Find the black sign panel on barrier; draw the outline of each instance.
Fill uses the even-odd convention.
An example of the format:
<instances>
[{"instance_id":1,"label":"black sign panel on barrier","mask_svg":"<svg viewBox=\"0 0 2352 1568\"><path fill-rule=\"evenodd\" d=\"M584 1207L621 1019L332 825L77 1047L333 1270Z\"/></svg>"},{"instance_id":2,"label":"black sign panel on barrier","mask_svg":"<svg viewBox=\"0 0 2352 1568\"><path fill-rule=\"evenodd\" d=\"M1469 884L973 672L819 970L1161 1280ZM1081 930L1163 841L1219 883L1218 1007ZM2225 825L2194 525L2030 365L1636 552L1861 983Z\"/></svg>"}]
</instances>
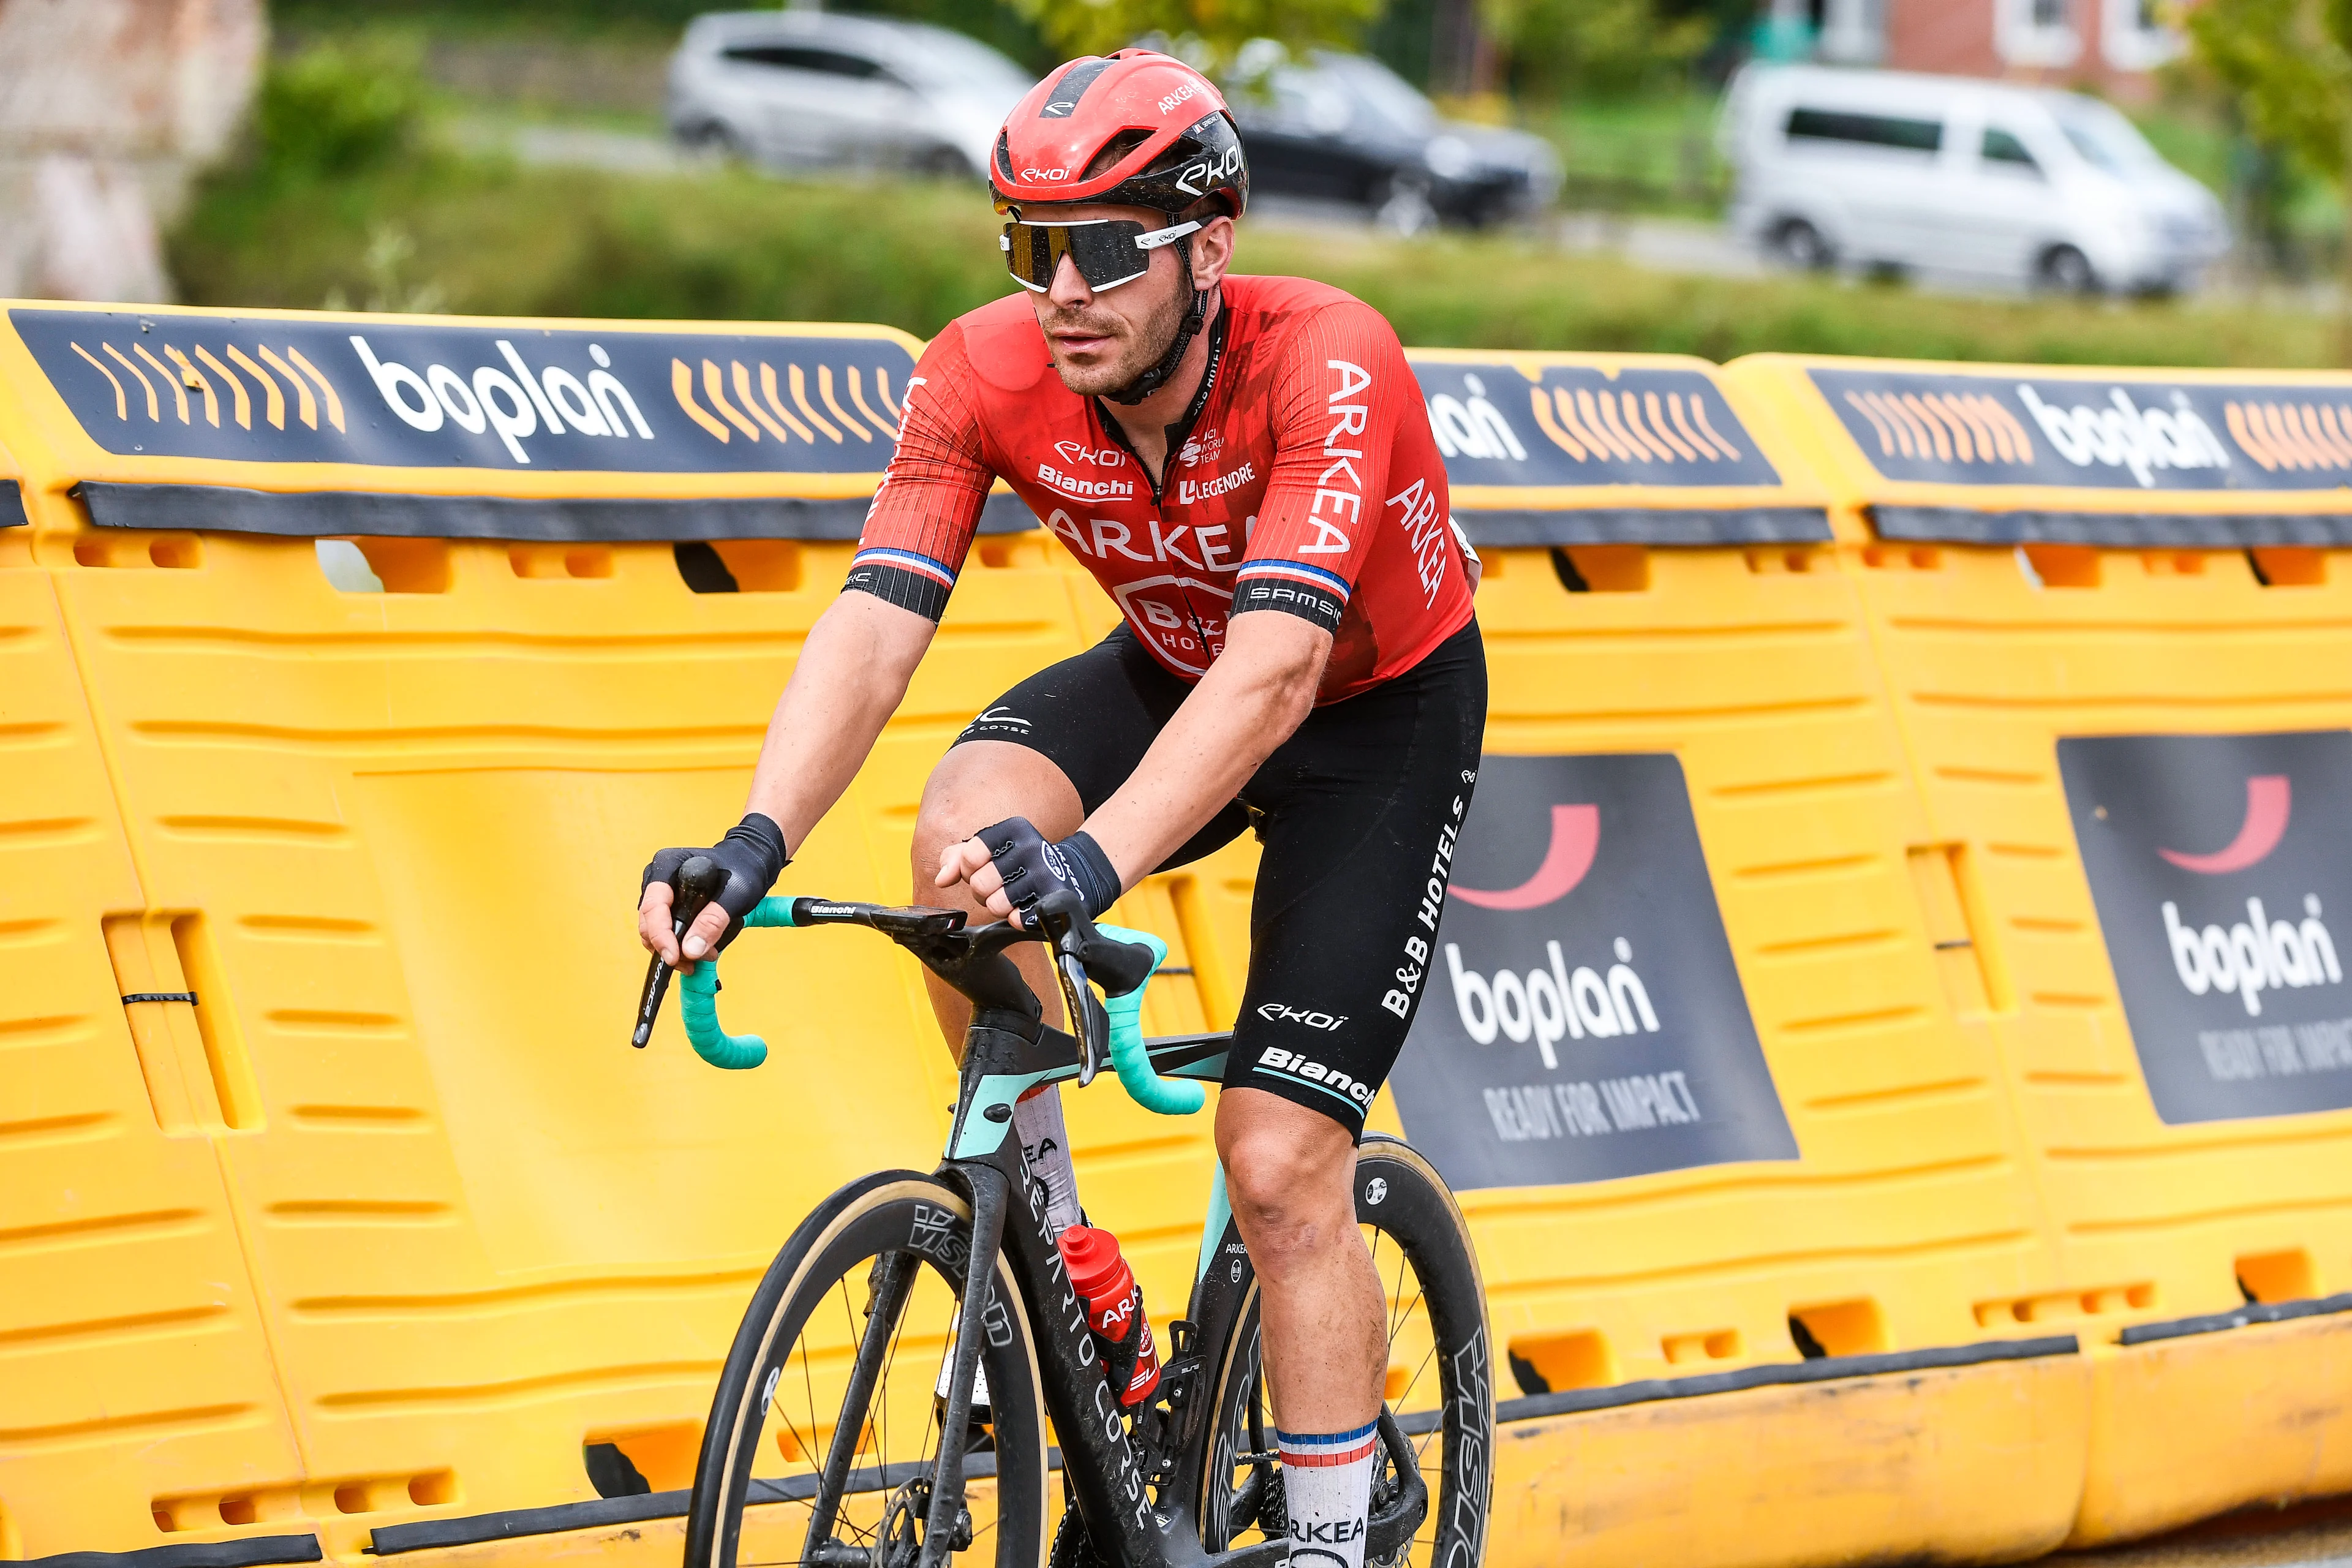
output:
<instances>
[{"instance_id":1,"label":"black sign panel on barrier","mask_svg":"<svg viewBox=\"0 0 2352 1568\"><path fill-rule=\"evenodd\" d=\"M1717 910L1678 760L1672 755L1509 756L1487 754L1453 859L1453 881L1427 961L1427 989L1391 1082L1407 1133L1457 1189L1579 1183L1736 1161L1795 1159L1798 1150L1763 1058Z\"/></svg>"},{"instance_id":2,"label":"black sign panel on barrier","mask_svg":"<svg viewBox=\"0 0 2352 1568\"><path fill-rule=\"evenodd\" d=\"M2127 736L2060 740L2057 752L2070 812L2133 1038L2159 1119L2170 1124L2333 1110L2352 1106L2352 991L2332 923L2352 907L2352 841L2343 824L2352 802L2352 731L2234 736Z\"/></svg>"},{"instance_id":3,"label":"black sign panel on barrier","mask_svg":"<svg viewBox=\"0 0 2352 1568\"><path fill-rule=\"evenodd\" d=\"M16 308L8 319L86 435L114 455L417 468L662 472L876 473L889 461L913 360L902 343L883 338L546 330L384 320L308 320Z\"/></svg>"},{"instance_id":4,"label":"black sign panel on barrier","mask_svg":"<svg viewBox=\"0 0 2352 1568\"><path fill-rule=\"evenodd\" d=\"M1425 360L1412 363L1453 485L1462 486L1549 487L1637 484L1657 487L1778 486L1780 478L1708 377L1695 368L1622 368L1613 376L1597 368L1547 364L1535 383L1510 364Z\"/></svg>"},{"instance_id":5,"label":"black sign panel on barrier","mask_svg":"<svg viewBox=\"0 0 2352 1568\"><path fill-rule=\"evenodd\" d=\"M2027 378L1927 372L1812 368L1812 383L1877 471L1890 479L1965 485L2042 485L2131 490L2332 490L2352 481L2352 386L2338 387Z\"/></svg>"}]
</instances>

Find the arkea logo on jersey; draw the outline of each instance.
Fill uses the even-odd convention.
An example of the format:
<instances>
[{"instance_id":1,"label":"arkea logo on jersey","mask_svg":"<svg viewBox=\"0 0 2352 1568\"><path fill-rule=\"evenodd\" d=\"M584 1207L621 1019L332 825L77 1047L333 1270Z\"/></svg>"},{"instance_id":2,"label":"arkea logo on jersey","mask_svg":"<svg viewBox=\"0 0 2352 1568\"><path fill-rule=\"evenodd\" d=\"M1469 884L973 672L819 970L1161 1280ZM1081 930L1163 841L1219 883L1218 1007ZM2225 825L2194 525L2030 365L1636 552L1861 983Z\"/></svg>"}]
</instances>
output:
<instances>
[{"instance_id":1,"label":"arkea logo on jersey","mask_svg":"<svg viewBox=\"0 0 2352 1568\"><path fill-rule=\"evenodd\" d=\"M1114 553L1139 564L1174 563L1198 570L1229 573L1238 564L1228 524L1168 525L1159 517L1144 519L1150 552L1148 555L1136 546L1144 543L1126 522L1114 519L1090 518L1084 529L1062 509L1055 508L1044 519L1046 529L1065 539L1080 556L1108 562ZM1243 521L1244 540L1257 520L1253 515ZM1229 590L1219 589L1220 596L1229 596Z\"/></svg>"},{"instance_id":2,"label":"arkea logo on jersey","mask_svg":"<svg viewBox=\"0 0 2352 1568\"><path fill-rule=\"evenodd\" d=\"M1370 387L1373 378L1361 367L1336 358L1326 364L1339 374L1339 385L1326 400L1334 421L1324 444L1324 455L1332 460L1318 478L1307 521L1318 531L1316 540L1297 546L1298 554L1346 553L1352 548L1350 536L1338 522L1343 514L1351 528L1361 522L1362 479L1353 462L1367 456L1361 447L1341 446L1342 437L1363 437L1369 427L1370 404L1347 401ZM1342 480L1350 488L1331 488ZM1328 504L1331 515L1324 515Z\"/></svg>"},{"instance_id":3,"label":"arkea logo on jersey","mask_svg":"<svg viewBox=\"0 0 2352 1568\"><path fill-rule=\"evenodd\" d=\"M1038 482L1055 492L1076 500L1087 500L1131 499L1136 493L1134 481L1118 479L1087 479L1064 473L1048 464L1039 463L1037 470Z\"/></svg>"},{"instance_id":4,"label":"arkea logo on jersey","mask_svg":"<svg viewBox=\"0 0 2352 1568\"><path fill-rule=\"evenodd\" d=\"M1428 603L1433 604L1444 580L1445 563L1451 552L1450 519L1442 514L1435 491L1417 477L1405 491L1387 499L1386 505L1400 509L1399 522L1408 535L1408 547L1415 562L1416 575L1424 588Z\"/></svg>"},{"instance_id":5,"label":"arkea logo on jersey","mask_svg":"<svg viewBox=\"0 0 2352 1568\"><path fill-rule=\"evenodd\" d=\"M1185 479L1178 481L1178 502L1181 505L1190 505L1206 501L1241 488L1255 479L1254 463L1244 462L1239 468L1199 481Z\"/></svg>"}]
</instances>

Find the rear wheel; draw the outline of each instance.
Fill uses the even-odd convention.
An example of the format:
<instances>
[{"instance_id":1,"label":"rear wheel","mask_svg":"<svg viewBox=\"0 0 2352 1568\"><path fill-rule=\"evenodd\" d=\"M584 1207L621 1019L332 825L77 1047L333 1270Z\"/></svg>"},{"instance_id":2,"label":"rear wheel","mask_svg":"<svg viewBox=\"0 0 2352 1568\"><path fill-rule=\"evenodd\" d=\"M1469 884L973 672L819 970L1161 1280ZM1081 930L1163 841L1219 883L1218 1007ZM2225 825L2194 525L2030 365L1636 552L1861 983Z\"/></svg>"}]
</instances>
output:
<instances>
[{"instance_id":1,"label":"rear wheel","mask_svg":"<svg viewBox=\"0 0 2352 1568\"><path fill-rule=\"evenodd\" d=\"M927 1526L929 1483L941 1443L940 1396L971 1247L970 1207L962 1195L939 1180L902 1171L870 1176L835 1194L800 1226L756 1289L718 1383L689 1508L686 1568L737 1568L792 1564L814 1568L915 1568ZM971 1568L1039 1568L1045 1539L1046 1450L1036 1365L1024 1305L1008 1268L999 1258L981 1365L989 1404L954 1441L963 1448L969 1519L955 1532L955 1561Z\"/></svg>"},{"instance_id":2,"label":"rear wheel","mask_svg":"<svg viewBox=\"0 0 2352 1568\"><path fill-rule=\"evenodd\" d=\"M1811 223L1802 219L1793 218L1783 221L1773 229L1769 241L1769 247L1774 257L1791 268L1809 271L1827 271L1835 264L1835 254L1825 237Z\"/></svg>"},{"instance_id":3,"label":"rear wheel","mask_svg":"<svg viewBox=\"0 0 2352 1568\"><path fill-rule=\"evenodd\" d=\"M2044 289L2053 292L2082 296L2095 294L2099 289L2099 279L2086 256L2073 245L2062 245L2053 247L2042 257L2038 268L2039 280Z\"/></svg>"},{"instance_id":4,"label":"rear wheel","mask_svg":"<svg viewBox=\"0 0 2352 1568\"><path fill-rule=\"evenodd\" d=\"M1425 1159L1397 1139L1368 1133L1360 1153L1356 1182L1358 1216L1386 1296L1388 1359L1383 1397L1400 1440L1386 1441L1374 1460L1373 1536L1367 1546L1366 1563L1422 1568L1476 1568L1482 1561L1491 1495L1494 1409L1483 1288L1468 1231L1452 1194ZM1218 1364L1216 1418L1201 1492L1202 1544L1213 1552L1286 1534L1280 1464L1273 1458L1274 1427L1261 1365L1255 1281ZM1427 1509L1407 1539L1384 1546L1378 1521L1394 1510L1408 1487L1399 1451L1427 1489Z\"/></svg>"}]
</instances>

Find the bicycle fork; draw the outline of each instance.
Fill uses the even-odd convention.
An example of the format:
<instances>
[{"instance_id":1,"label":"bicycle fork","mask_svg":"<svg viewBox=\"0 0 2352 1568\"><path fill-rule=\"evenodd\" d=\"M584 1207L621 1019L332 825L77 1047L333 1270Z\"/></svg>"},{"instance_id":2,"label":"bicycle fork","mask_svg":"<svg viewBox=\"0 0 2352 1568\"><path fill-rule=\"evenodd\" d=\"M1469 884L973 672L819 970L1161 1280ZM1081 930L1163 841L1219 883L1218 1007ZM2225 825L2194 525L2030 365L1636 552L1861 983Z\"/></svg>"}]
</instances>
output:
<instances>
[{"instance_id":1,"label":"bicycle fork","mask_svg":"<svg viewBox=\"0 0 2352 1568\"><path fill-rule=\"evenodd\" d=\"M1010 1338L1010 1323L992 1323L992 1313L1000 1319L1009 1309L996 1295L995 1265L1004 1240L1007 1186L1004 1173L988 1163L973 1163L957 1167L969 1187L972 1211L970 1256L958 1319L955 1346L925 1530L921 1568L943 1568L954 1548L957 1518L963 1506L964 1434L968 1426L982 1347L993 1330L999 1339Z\"/></svg>"}]
</instances>

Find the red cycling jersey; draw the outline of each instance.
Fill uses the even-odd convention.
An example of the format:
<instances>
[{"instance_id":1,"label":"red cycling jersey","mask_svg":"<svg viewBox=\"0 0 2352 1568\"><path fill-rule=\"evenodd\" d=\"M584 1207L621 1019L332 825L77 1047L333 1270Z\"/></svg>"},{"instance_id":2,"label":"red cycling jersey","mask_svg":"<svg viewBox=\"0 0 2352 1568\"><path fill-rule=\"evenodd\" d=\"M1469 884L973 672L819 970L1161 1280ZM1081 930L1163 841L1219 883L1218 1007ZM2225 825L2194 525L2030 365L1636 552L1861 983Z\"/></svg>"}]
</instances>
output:
<instances>
[{"instance_id":1,"label":"red cycling jersey","mask_svg":"<svg viewBox=\"0 0 2352 1568\"><path fill-rule=\"evenodd\" d=\"M999 475L1112 595L1146 648L1174 675L1196 680L1223 649L1226 620L1248 610L1286 610L1333 631L1335 642L1318 702L1349 698L1408 669L1472 618L1472 600L1450 518L1446 474L1415 381L1392 329L1370 308L1337 289L1297 279L1242 277L1225 279L1204 384L1183 421L1170 428L1170 451L1159 490L1097 400L1068 392L1055 373L1028 297L1015 294L957 319L928 347L908 386L902 437L867 518L845 584L939 620L970 546L992 479Z\"/></svg>"}]
</instances>

